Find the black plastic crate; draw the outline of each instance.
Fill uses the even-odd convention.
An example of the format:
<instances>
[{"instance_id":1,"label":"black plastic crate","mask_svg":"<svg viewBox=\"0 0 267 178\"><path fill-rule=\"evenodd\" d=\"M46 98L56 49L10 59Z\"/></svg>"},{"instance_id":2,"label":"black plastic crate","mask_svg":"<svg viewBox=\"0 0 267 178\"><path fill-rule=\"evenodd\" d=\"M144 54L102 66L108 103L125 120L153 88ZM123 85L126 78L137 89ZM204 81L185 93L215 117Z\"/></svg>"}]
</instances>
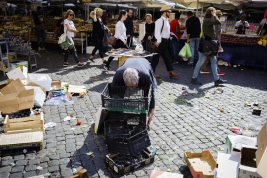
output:
<instances>
[{"instance_id":1,"label":"black plastic crate","mask_svg":"<svg viewBox=\"0 0 267 178\"><path fill-rule=\"evenodd\" d=\"M108 120L104 122L104 132L105 136L109 137L110 138L125 138L130 136L130 131L126 120L121 120L117 121L115 120L112 121Z\"/></svg>"},{"instance_id":2,"label":"black plastic crate","mask_svg":"<svg viewBox=\"0 0 267 178\"><path fill-rule=\"evenodd\" d=\"M143 114L144 113L139 114L131 113L125 113L110 111L108 114L108 119L111 120L127 120L127 124L130 125L135 125L146 126L147 124L147 113Z\"/></svg>"},{"instance_id":3,"label":"black plastic crate","mask_svg":"<svg viewBox=\"0 0 267 178\"><path fill-rule=\"evenodd\" d=\"M102 107L106 108L110 111L115 111L133 113L146 113L149 108L149 106L151 98L151 85L147 87L131 87L111 86L111 83L108 83L101 94L102 103Z\"/></svg>"}]
</instances>

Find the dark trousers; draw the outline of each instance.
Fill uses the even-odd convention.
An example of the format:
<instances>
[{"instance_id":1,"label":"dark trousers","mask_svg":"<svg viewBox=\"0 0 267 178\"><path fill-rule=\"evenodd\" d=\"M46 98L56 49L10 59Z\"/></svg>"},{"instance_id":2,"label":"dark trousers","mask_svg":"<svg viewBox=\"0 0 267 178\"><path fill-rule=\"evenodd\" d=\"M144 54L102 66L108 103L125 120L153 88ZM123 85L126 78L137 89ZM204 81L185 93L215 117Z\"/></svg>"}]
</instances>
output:
<instances>
[{"instance_id":1,"label":"dark trousers","mask_svg":"<svg viewBox=\"0 0 267 178\"><path fill-rule=\"evenodd\" d=\"M154 72L155 72L156 67L158 64L160 56L162 56L164 63L166 67L167 71L173 71L173 67L171 62L171 58L169 50L169 40L163 39L162 40L158 48L157 53L159 54L154 55L152 61L151 65Z\"/></svg>"},{"instance_id":2,"label":"dark trousers","mask_svg":"<svg viewBox=\"0 0 267 178\"><path fill-rule=\"evenodd\" d=\"M124 43L119 39L117 39L116 44L116 46L112 46L115 48L113 49L123 48L127 48L125 44L124 46ZM110 66L110 64L114 58L115 57L111 57L111 55L108 59L107 64L106 62L106 66Z\"/></svg>"},{"instance_id":3,"label":"dark trousers","mask_svg":"<svg viewBox=\"0 0 267 178\"><path fill-rule=\"evenodd\" d=\"M44 28L36 28L36 32L37 42L38 48L41 47L39 48L44 48L45 35L45 31ZM42 38L42 42L40 46L40 38Z\"/></svg>"},{"instance_id":4,"label":"dark trousers","mask_svg":"<svg viewBox=\"0 0 267 178\"><path fill-rule=\"evenodd\" d=\"M95 44L95 48L93 50L91 55L94 56L97 50L99 50L99 54L102 59L103 57L103 50L102 43L102 39L94 39Z\"/></svg>"},{"instance_id":5,"label":"dark trousers","mask_svg":"<svg viewBox=\"0 0 267 178\"><path fill-rule=\"evenodd\" d=\"M64 58L64 62L67 62L68 58L68 55L71 51L73 54L73 58L75 59L76 63L79 63L78 56L77 55L75 46L71 49L69 49L65 50Z\"/></svg>"},{"instance_id":6,"label":"dark trousers","mask_svg":"<svg viewBox=\"0 0 267 178\"><path fill-rule=\"evenodd\" d=\"M132 47L132 43L133 37L131 36L129 37L127 37L127 44L130 49Z\"/></svg>"}]
</instances>

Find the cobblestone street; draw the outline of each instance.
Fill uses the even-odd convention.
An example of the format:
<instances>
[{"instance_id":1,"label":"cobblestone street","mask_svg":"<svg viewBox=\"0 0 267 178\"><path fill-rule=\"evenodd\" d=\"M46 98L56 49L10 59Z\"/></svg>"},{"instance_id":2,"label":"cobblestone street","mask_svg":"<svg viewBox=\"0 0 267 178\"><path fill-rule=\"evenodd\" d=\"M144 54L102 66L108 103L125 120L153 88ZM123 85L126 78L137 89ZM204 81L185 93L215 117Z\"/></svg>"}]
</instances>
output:
<instances>
[{"instance_id":1,"label":"cobblestone street","mask_svg":"<svg viewBox=\"0 0 267 178\"><path fill-rule=\"evenodd\" d=\"M223 94L215 93L218 87L214 87L212 74L199 74L199 81L204 82L202 86L194 85L189 82L193 73L193 67L182 63L174 64L174 72L179 72L180 76L175 79L170 79L163 62L161 58L156 73L162 77L158 80L158 87L156 91L156 109L149 133L152 146L158 149L154 163L130 173L126 174L126 178L149 178L151 171L156 170L170 171L183 174L185 178L191 178L190 172L184 161L184 151L189 150L200 152L204 149L210 150L216 159L218 151L224 152L224 145L226 136L233 133L228 129L233 126L240 127L245 131L249 129L258 131L267 119L267 72L263 69L219 66L226 74L220 77L228 81L225 85L219 87L223 89ZM54 80L64 81L74 85L84 85L87 89L87 95L83 98L73 97L75 105L59 106L44 106L45 118L45 123L52 122L58 123L56 127L46 129L44 137L43 150L29 150L25 155L22 150L12 151L3 151L0 158L0 178L23 178L50 173L52 178L57 177L64 178L73 175L73 169L78 171L84 167L87 171L88 177L118 177L114 171L106 167L104 158L108 151L103 135L96 135L93 130L94 116L101 104L101 99L100 95L107 82L111 81L117 67L117 58L111 64L111 71L106 72L103 67L101 59L96 56L95 62L89 62L82 68L77 68L71 54L69 58L70 67L62 67L63 61L63 54L57 51L40 51L42 58L37 58L39 67L28 72L47 73ZM253 102L258 101L259 105L263 108L261 116L252 115L252 107L243 105L249 101ZM76 125L76 120L63 121L64 117L75 112L77 118L82 121L82 125ZM183 87L198 90L198 93L185 96ZM89 55L78 53L81 62L86 62ZM96 155L94 159L85 154L91 151ZM0 81L4 82L7 78L1 73ZM36 170L37 166L41 166L43 170Z\"/></svg>"}]
</instances>

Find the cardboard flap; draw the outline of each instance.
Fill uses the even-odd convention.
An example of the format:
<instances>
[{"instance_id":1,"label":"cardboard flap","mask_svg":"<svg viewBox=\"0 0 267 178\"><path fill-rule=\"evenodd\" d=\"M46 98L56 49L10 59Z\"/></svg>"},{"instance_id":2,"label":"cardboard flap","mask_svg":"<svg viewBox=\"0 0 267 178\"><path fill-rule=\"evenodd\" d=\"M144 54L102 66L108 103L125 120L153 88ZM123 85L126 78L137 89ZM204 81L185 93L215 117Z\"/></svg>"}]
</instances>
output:
<instances>
[{"instance_id":1,"label":"cardboard flap","mask_svg":"<svg viewBox=\"0 0 267 178\"><path fill-rule=\"evenodd\" d=\"M256 168L255 154L257 150L256 148L243 147L241 151L241 157L240 164L242 165L251 167Z\"/></svg>"},{"instance_id":2,"label":"cardboard flap","mask_svg":"<svg viewBox=\"0 0 267 178\"><path fill-rule=\"evenodd\" d=\"M51 90L61 89L62 85L61 86L61 81L52 81L51 86Z\"/></svg>"},{"instance_id":3,"label":"cardboard flap","mask_svg":"<svg viewBox=\"0 0 267 178\"><path fill-rule=\"evenodd\" d=\"M267 151L265 151L264 154L263 154L259 164L257 168L257 172L262 178L266 178L267 176L266 166L267 164Z\"/></svg>"},{"instance_id":4,"label":"cardboard flap","mask_svg":"<svg viewBox=\"0 0 267 178\"><path fill-rule=\"evenodd\" d=\"M18 92L26 90L21 81L19 80L21 79L17 79L13 81L9 84L8 85L1 89L1 93L4 95Z\"/></svg>"}]
</instances>

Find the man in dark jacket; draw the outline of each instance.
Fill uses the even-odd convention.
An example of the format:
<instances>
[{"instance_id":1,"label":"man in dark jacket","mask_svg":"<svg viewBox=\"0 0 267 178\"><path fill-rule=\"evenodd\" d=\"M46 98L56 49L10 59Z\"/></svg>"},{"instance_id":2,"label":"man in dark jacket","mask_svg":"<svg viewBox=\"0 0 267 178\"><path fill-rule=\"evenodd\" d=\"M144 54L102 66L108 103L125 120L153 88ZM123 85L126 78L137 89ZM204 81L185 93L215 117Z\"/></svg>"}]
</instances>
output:
<instances>
[{"instance_id":1,"label":"man in dark jacket","mask_svg":"<svg viewBox=\"0 0 267 178\"><path fill-rule=\"evenodd\" d=\"M124 22L126 28L127 42L128 47L132 47L132 38L134 33L132 32L134 32L133 27L133 10L131 9L129 9L127 14L127 18Z\"/></svg>"},{"instance_id":2,"label":"man in dark jacket","mask_svg":"<svg viewBox=\"0 0 267 178\"><path fill-rule=\"evenodd\" d=\"M151 99L149 109L148 124L147 122L148 127L149 125L152 120L152 119L154 112L155 105L154 90L157 86L157 84L156 80L153 75L153 71L150 64L147 59L143 58L128 58L115 73L112 83L112 86L120 86L137 87L135 86L142 87L146 87L152 85L151 95Z\"/></svg>"},{"instance_id":3,"label":"man in dark jacket","mask_svg":"<svg viewBox=\"0 0 267 178\"><path fill-rule=\"evenodd\" d=\"M42 10L42 7L38 6L37 9L38 10L34 13L34 17L33 15L35 25L37 41L38 48L39 52L41 50L45 50L44 46L45 36L45 32L43 22L44 18ZM40 38L42 38L42 42L40 45Z\"/></svg>"},{"instance_id":4,"label":"man in dark jacket","mask_svg":"<svg viewBox=\"0 0 267 178\"><path fill-rule=\"evenodd\" d=\"M187 44L188 42L191 50L192 56L189 61L188 65L193 65L194 61L194 54L196 49L197 51L199 44L200 40L201 26L200 21L198 17L193 16L193 12L188 10L187 15L188 18L186 22L187 38Z\"/></svg>"}]
</instances>

